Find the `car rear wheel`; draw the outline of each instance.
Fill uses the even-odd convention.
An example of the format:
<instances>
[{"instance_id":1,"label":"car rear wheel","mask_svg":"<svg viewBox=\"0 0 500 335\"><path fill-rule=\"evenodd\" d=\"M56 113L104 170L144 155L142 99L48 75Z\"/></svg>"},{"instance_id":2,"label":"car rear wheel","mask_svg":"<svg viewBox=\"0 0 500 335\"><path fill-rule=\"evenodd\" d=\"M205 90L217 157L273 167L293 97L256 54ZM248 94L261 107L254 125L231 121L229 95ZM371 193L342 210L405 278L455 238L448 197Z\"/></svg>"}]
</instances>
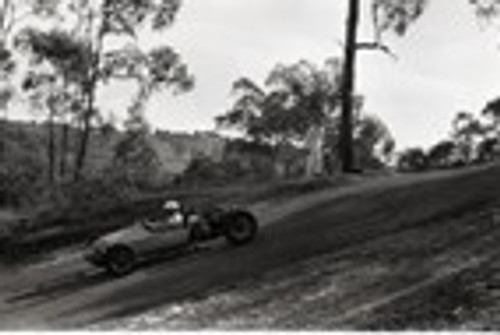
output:
<instances>
[{"instance_id":1,"label":"car rear wheel","mask_svg":"<svg viewBox=\"0 0 500 335\"><path fill-rule=\"evenodd\" d=\"M136 264L136 259L134 251L128 247L124 246L115 246L108 250L106 256L106 269L112 274L116 276L123 276L132 272Z\"/></svg>"},{"instance_id":2,"label":"car rear wheel","mask_svg":"<svg viewBox=\"0 0 500 335\"><path fill-rule=\"evenodd\" d=\"M189 242L194 243L200 242L201 241L205 238L206 234L201 225L197 223L197 224L192 225L189 232Z\"/></svg>"},{"instance_id":3,"label":"car rear wheel","mask_svg":"<svg viewBox=\"0 0 500 335\"><path fill-rule=\"evenodd\" d=\"M235 245L242 245L247 243L253 240L257 233L258 229L258 225L256 220L251 214L242 212L238 212L230 215L227 224L225 231L225 236L227 240L231 243Z\"/></svg>"}]
</instances>

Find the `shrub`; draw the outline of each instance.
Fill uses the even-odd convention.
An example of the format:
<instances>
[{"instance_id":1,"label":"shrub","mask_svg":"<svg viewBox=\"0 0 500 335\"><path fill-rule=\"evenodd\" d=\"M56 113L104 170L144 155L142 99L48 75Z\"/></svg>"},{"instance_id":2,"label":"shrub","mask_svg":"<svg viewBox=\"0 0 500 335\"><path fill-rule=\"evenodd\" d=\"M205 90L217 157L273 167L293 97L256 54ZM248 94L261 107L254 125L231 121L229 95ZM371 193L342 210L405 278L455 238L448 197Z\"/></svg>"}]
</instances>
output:
<instances>
[{"instance_id":1,"label":"shrub","mask_svg":"<svg viewBox=\"0 0 500 335\"><path fill-rule=\"evenodd\" d=\"M398 169L404 172L408 171L409 172L414 172L423 171L428 168L428 158L424 151L420 148L412 148L408 149L400 155L398 162Z\"/></svg>"}]
</instances>

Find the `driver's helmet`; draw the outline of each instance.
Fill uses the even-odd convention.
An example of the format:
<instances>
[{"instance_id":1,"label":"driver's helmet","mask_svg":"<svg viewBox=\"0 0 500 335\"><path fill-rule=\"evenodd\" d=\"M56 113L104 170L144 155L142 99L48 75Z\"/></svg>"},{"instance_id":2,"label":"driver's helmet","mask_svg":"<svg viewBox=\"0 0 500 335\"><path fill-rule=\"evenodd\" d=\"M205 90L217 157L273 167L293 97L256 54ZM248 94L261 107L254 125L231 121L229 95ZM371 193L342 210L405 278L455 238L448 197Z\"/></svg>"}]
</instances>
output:
<instances>
[{"instance_id":1,"label":"driver's helmet","mask_svg":"<svg viewBox=\"0 0 500 335\"><path fill-rule=\"evenodd\" d=\"M180 202L176 200L169 200L165 202L163 206L163 209L169 212L175 212L180 211L181 207Z\"/></svg>"}]
</instances>

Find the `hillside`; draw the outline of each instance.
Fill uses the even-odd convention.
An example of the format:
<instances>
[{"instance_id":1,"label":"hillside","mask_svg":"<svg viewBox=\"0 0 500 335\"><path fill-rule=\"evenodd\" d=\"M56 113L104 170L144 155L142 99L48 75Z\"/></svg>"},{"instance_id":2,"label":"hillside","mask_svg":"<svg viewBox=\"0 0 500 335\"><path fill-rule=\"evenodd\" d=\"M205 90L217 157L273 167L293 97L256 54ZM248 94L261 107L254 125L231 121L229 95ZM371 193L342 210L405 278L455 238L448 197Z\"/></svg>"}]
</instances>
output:
<instances>
[{"instance_id":1,"label":"hillside","mask_svg":"<svg viewBox=\"0 0 500 335\"><path fill-rule=\"evenodd\" d=\"M173 175L181 173L193 158L201 155L209 157L216 161L221 159L226 139L212 132L198 132L190 133L158 131L150 135L149 142L157 154L164 173ZM2 142L2 150L5 157L20 156L26 156L37 161L42 165L46 165L47 159L47 133L46 125L42 124L22 122L9 122L1 121L1 126L0 138ZM88 165L95 169L99 170L109 165L113 158L115 146L124 138L124 133L119 131L102 131L96 130L92 133L88 155ZM78 136L76 129L69 129L69 140L70 152L68 161L73 162ZM61 127L56 127L56 144L58 147Z\"/></svg>"}]
</instances>

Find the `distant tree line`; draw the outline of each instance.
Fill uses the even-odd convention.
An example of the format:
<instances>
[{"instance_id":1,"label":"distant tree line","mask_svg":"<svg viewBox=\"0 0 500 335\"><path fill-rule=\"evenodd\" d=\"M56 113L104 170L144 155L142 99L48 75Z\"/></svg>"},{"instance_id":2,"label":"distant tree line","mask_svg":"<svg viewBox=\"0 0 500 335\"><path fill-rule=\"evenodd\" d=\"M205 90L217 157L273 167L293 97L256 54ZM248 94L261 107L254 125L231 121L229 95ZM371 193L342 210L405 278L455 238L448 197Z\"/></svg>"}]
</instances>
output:
<instances>
[{"instance_id":1,"label":"distant tree line","mask_svg":"<svg viewBox=\"0 0 500 335\"><path fill-rule=\"evenodd\" d=\"M422 171L432 169L441 169L466 166L490 162L500 159L500 98L495 98L487 103L478 115L464 111L458 112L452 121L450 134L449 138L441 140L426 150L418 147L414 148L410 148L400 153L398 160L398 168L403 171Z\"/></svg>"}]
</instances>

